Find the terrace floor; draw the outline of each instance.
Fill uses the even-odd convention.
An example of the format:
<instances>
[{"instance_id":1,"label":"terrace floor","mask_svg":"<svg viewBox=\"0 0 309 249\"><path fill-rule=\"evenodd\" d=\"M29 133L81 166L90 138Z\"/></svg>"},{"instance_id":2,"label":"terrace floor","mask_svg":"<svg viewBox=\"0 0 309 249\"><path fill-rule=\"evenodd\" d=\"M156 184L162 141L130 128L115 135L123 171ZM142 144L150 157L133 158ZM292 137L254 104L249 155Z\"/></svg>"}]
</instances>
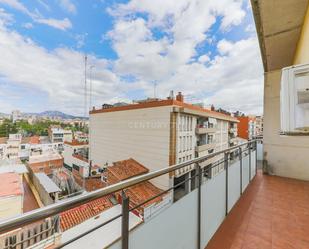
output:
<instances>
[{"instance_id":1,"label":"terrace floor","mask_svg":"<svg viewBox=\"0 0 309 249\"><path fill-rule=\"evenodd\" d=\"M309 182L274 176L263 175L260 170L257 175L239 200L206 247L206 249L309 249Z\"/></svg>"}]
</instances>

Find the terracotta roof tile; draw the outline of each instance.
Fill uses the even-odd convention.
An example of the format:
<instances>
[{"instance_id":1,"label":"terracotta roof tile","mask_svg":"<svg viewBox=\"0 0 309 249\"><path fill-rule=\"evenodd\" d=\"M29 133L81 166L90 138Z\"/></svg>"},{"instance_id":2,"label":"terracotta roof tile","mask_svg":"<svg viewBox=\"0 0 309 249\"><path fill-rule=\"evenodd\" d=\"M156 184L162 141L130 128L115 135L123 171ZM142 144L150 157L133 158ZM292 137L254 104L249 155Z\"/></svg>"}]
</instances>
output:
<instances>
[{"instance_id":1,"label":"terracotta roof tile","mask_svg":"<svg viewBox=\"0 0 309 249\"><path fill-rule=\"evenodd\" d=\"M75 146L88 145L88 142L81 142L75 139L73 139L72 142L65 141L64 143L72 146Z\"/></svg>"},{"instance_id":2,"label":"terracotta roof tile","mask_svg":"<svg viewBox=\"0 0 309 249\"><path fill-rule=\"evenodd\" d=\"M31 137L30 138L30 139L29 143L32 144L39 144L40 142L40 137L38 136L33 136Z\"/></svg>"},{"instance_id":3,"label":"terracotta roof tile","mask_svg":"<svg viewBox=\"0 0 309 249\"><path fill-rule=\"evenodd\" d=\"M78 159L88 163L88 159L83 157L82 155L78 154L73 154L72 156Z\"/></svg>"},{"instance_id":4,"label":"terracotta roof tile","mask_svg":"<svg viewBox=\"0 0 309 249\"><path fill-rule=\"evenodd\" d=\"M105 196L98 199L82 205L66 211L61 213L60 214L60 226L62 231L68 230L69 229L89 219L98 215L105 210L113 206L109 199L111 197L109 196Z\"/></svg>"},{"instance_id":5,"label":"terracotta roof tile","mask_svg":"<svg viewBox=\"0 0 309 249\"><path fill-rule=\"evenodd\" d=\"M129 159L116 162L115 162L113 166L108 167L108 171L112 173L112 175L119 181L117 182L122 181L128 179L132 177L144 174L149 172L149 170L141 164L132 158Z\"/></svg>"}]
</instances>

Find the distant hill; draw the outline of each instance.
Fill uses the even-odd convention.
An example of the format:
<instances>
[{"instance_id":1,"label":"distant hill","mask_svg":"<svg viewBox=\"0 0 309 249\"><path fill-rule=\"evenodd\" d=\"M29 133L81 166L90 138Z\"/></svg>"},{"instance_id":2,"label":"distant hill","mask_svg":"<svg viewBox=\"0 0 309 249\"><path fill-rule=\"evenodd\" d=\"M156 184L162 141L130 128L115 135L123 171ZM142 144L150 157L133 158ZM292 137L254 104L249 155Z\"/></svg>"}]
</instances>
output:
<instances>
[{"instance_id":1,"label":"distant hill","mask_svg":"<svg viewBox=\"0 0 309 249\"><path fill-rule=\"evenodd\" d=\"M26 114L39 116L41 117L45 116L46 117L58 117L62 119L86 119L83 117L75 116L63 113L64 112L56 111L43 111L45 112L37 113L28 113Z\"/></svg>"},{"instance_id":2,"label":"distant hill","mask_svg":"<svg viewBox=\"0 0 309 249\"><path fill-rule=\"evenodd\" d=\"M3 118L7 118L11 115L5 113L1 113L0 111L0 117Z\"/></svg>"}]
</instances>

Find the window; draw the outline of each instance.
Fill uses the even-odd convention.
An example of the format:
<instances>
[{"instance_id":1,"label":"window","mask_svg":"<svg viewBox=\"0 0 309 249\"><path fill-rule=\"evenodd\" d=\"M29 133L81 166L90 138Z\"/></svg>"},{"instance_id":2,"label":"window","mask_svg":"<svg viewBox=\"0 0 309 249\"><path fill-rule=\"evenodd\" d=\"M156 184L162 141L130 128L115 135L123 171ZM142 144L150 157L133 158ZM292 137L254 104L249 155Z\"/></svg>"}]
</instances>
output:
<instances>
[{"instance_id":1,"label":"window","mask_svg":"<svg viewBox=\"0 0 309 249\"><path fill-rule=\"evenodd\" d=\"M189 117L187 115L187 131L189 131Z\"/></svg>"},{"instance_id":2,"label":"window","mask_svg":"<svg viewBox=\"0 0 309 249\"><path fill-rule=\"evenodd\" d=\"M78 172L80 167L77 165L73 164L73 169L77 170Z\"/></svg>"},{"instance_id":3,"label":"window","mask_svg":"<svg viewBox=\"0 0 309 249\"><path fill-rule=\"evenodd\" d=\"M182 161L181 157L180 159L179 157L179 163L183 162Z\"/></svg>"},{"instance_id":4,"label":"window","mask_svg":"<svg viewBox=\"0 0 309 249\"><path fill-rule=\"evenodd\" d=\"M179 152L183 151L182 150L182 138L180 135L179 140Z\"/></svg>"}]
</instances>

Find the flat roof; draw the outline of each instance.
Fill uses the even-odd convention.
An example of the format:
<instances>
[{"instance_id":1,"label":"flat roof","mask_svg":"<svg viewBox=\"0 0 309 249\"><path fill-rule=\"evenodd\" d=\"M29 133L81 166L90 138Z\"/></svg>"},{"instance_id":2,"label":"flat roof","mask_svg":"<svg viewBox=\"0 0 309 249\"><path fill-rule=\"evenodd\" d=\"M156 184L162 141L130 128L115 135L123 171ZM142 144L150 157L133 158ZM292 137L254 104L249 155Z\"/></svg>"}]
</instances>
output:
<instances>
[{"instance_id":1,"label":"flat roof","mask_svg":"<svg viewBox=\"0 0 309 249\"><path fill-rule=\"evenodd\" d=\"M13 165L0 166L0 174L3 173L7 173L12 172L20 174L28 173L28 171L25 165L21 164Z\"/></svg>"},{"instance_id":2,"label":"flat roof","mask_svg":"<svg viewBox=\"0 0 309 249\"><path fill-rule=\"evenodd\" d=\"M0 176L0 197L14 196L23 194L23 190L21 182L21 178L20 178L19 174L11 172L7 173L1 173Z\"/></svg>"},{"instance_id":3,"label":"flat roof","mask_svg":"<svg viewBox=\"0 0 309 249\"><path fill-rule=\"evenodd\" d=\"M37 163L42 162L54 160L62 159L62 156L60 154L56 153L48 153L44 154L38 155L33 155L29 157L29 164Z\"/></svg>"},{"instance_id":4,"label":"flat roof","mask_svg":"<svg viewBox=\"0 0 309 249\"><path fill-rule=\"evenodd\" d=\"M173 106L183 108L186 110L190 111L193 115L201 115L209 117L218 118L216 119L226 120L234 122L238 122L239 121L235 118L231 116L218 112L214 111L190 104L172 99L168 99L164 100L158 100L145 102L134 104L128 104L128 105L105 108L90 111L90 114L95 114L111 112L123 111L139 109L151 108L167 106Z\"/></svg>"},{"instance_id":5,"label":"flat roof","mask_svg":"<svg viewBox=\"0 0 309 249\"><path fill-rule=\"evenodd\" d=\"M44 173L35 173L35 175L47 193L50 193L61 192L61 190L48 176Z\"/></svg>"}]
</instances>

